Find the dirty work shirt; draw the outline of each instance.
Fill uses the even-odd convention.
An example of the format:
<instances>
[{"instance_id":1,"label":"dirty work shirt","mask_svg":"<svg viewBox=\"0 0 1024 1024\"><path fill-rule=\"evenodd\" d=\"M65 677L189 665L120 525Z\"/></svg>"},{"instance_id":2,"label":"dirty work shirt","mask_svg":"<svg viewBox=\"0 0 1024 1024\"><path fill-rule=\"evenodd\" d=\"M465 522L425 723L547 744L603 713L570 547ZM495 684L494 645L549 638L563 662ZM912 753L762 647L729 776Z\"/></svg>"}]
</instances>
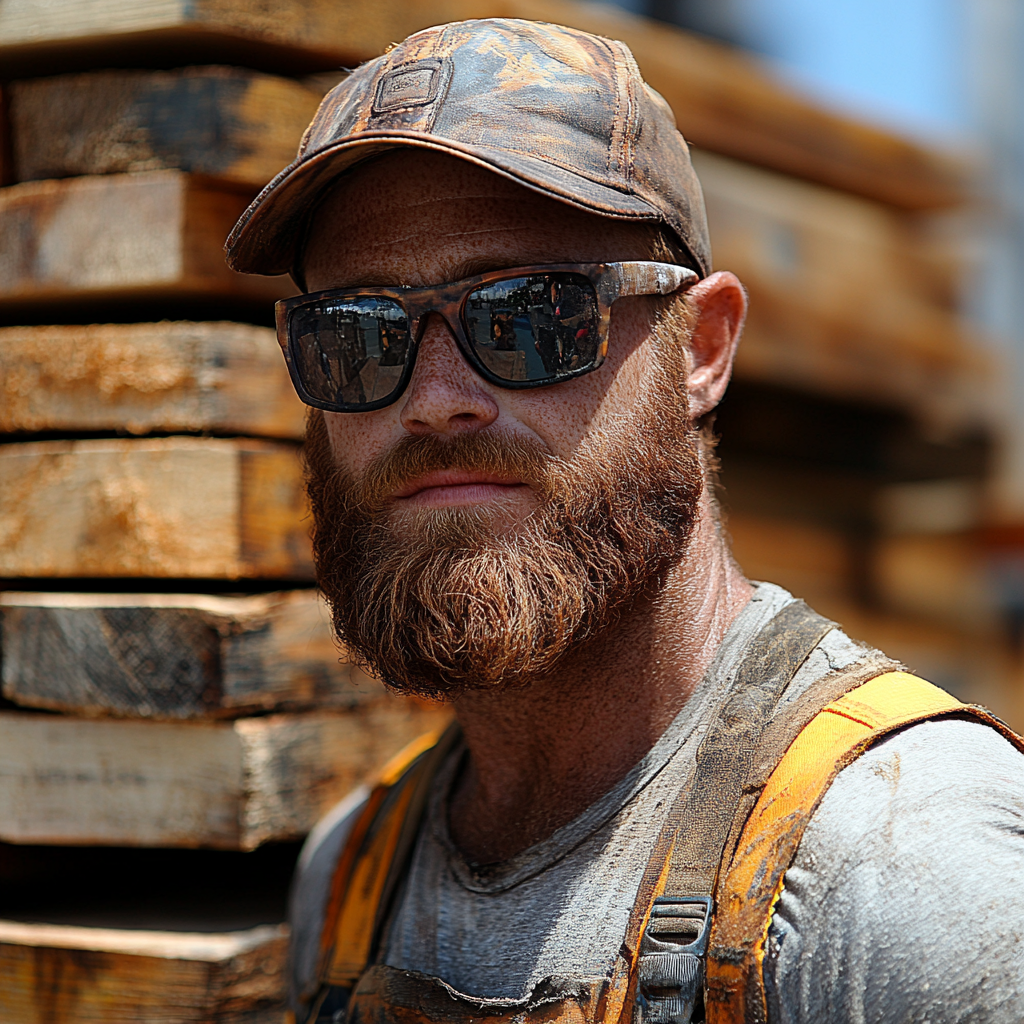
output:
<instances>
[{"instance_id":1,"label":"dirty work shirt","mask_svg":"<svg viewBox=\"0 0 1024 1024\"><path fill-rule=\"evenodd\" d=\"M812 819L790 871L769 934L766 975L770 1024L885 1024L1024 1021L1024 758L994 730L973 721L945 720L919 724L885 739L840 773ZM793 597L776 585L758 584L754 596L732 625L700 686L652 750L620 783L572 822L507 862L478 869L467 863L448 838L446 799L464 751L455 750L439 774L382 959L390 966L429 974L498 1011L521 1008L540 983L568 988L608 976L616 959L653 840L693 763L697 748L752 639ZM315 987L317 949L332 869L366 791L346 799L311 835L300 859L291 908L293 993ZM870 652L835 629L824 637L787 690L784 700L795 700L817 677L865 658Z\"/></svg>"}]
</instances>

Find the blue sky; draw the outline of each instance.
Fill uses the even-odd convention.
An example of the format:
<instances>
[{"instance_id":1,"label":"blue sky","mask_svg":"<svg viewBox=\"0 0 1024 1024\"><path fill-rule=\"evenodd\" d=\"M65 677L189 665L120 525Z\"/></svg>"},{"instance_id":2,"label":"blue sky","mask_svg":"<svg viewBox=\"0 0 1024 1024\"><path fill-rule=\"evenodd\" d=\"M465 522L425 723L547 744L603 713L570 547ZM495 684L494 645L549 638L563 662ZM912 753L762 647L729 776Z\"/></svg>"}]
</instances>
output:
<instances>
[{"instance_id":1,"label":"blue sky","mask_svg":"<svg viewBox=\"0 0 1024 1024\"><path fill-rule=\"evenodd\" d=\"M926 135L955 135L968 128L965 76L967 27L961 5L977 0L734 0L750 46L763 52L780 71L833 104L871 118Z\"/></svg>"}]
</instances>

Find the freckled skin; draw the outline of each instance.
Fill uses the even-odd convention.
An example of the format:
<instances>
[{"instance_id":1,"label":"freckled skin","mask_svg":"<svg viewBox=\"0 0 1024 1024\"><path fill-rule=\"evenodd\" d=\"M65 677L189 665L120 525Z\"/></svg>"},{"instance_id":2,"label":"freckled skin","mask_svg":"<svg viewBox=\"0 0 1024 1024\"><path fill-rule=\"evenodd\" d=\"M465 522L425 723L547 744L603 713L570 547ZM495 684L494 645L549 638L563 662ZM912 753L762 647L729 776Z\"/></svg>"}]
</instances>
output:
<instances>
[{"instance_id":1,"label":"freckled skin","mask_svg":"<svg viewBox=\"0 0 1024 1024\"><path fill-rule=\"evenodd\" d=\"M706 501L686 555L656 595L550 677L509 693L470 693L455 703L470 751L470 765L452 799L451 826L454 839L471 859L483 863L508 858L568 822L623 776L646 753L685 702L751 591L717 534ZM499 175L446 155L401 149L348 174L318 210L306 253L307 285L311 291L360 284L435 285L492 269L537 263L600 262L650 258L651 226L599 217L539 195ZM366 414L324 414L337 463L358 476L372 459L406 436L496 430L538 440L556 455L567 457L593 431L615 432L628 420L635 395L651 386L652 348L648 338L650 298L621 299L613 309L608 357L597 371L552 387L518 391L491 386L472 371L440 316L428 318L409 387L394 405ZM733 274L718 272L687 293L700 314L688 354L691 415L696 419L718 404L727 385L745 311L744 291ZM525 486L504 497L504 513L527 514L537 499Z\"/></svg>"}]
</instances>

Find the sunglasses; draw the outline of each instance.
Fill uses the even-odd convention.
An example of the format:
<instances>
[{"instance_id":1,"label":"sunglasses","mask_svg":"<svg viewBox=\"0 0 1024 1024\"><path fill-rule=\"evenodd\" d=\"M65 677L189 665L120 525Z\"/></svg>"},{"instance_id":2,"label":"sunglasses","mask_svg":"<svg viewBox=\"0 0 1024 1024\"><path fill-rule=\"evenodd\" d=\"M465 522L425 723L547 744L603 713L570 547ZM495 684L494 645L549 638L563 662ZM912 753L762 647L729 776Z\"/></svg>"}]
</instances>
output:
<instances>
[{"instance_id":1,"label":"sunglasses","mask_svg":"<svg viewBox=\"0 0 1024 1024\"><path fill-rule=\"evenodd\" d=\"M428 315L435 312L446 321L465 359L484 380L499 387L517 389L544 387L588 373L600 367L607 353L611 306L625 296L666 295L691 287L700 278L692 269L648 260L605 264L559 264L530 266L492 272L433 287L357 287L327 290L280 301L276 305L277 333L297 394L309 406L333 412L367 412L392 404L401 396L413 372L417 350Z\"/></svg>"}]
</instances>

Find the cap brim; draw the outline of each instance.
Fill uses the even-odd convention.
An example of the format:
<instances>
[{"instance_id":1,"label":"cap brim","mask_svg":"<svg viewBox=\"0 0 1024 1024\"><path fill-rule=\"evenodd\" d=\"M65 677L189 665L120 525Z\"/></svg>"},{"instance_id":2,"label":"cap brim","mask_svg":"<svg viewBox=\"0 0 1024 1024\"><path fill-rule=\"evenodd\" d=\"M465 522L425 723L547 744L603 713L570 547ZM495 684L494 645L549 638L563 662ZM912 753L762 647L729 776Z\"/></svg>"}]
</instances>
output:
<instances>
[{"instance_id":1,"label":"cap brim","mask_svg":"<svg viewBox=\"0 0 1024 1024\"><path fill-rule=\"evenodd\" d=\"M595 214L619 219L651 221L661 219L657 210L638 196L603 185L570 170L537 158L486 147L472 147L432 135L409 132L373 132L351 137L294 162L273 179L242 215L224 244L229 267L241 273L272 275L291 273L295 268L297 246L301 243L307 215L338 176L357 163L396 147L415 147L443 152L476 164L508 178L543 195Z\"/></svg>"}]
</instances>

